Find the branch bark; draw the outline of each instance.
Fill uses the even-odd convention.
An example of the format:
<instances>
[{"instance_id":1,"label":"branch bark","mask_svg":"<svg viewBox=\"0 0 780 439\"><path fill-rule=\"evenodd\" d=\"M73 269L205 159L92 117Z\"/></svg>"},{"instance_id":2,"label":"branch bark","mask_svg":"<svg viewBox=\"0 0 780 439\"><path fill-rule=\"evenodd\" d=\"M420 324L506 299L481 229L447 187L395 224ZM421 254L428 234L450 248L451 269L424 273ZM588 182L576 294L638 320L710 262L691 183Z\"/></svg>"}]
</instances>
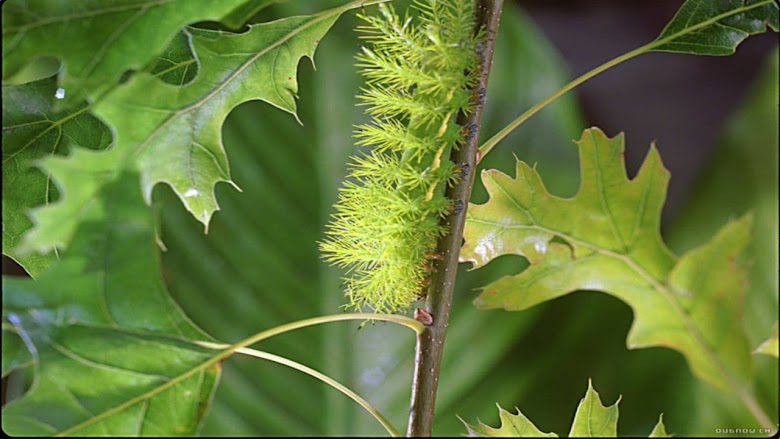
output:
<instances>
[{"instance_id":1,"label":"branch bark","mask_svg":"<svg viewBox=\"0 0 780 439\"><path fill-rule=\"evenodd\" d=\"M451 160L467 169L467 175L457 184L446 189L446 197L454 201L463 209L458 213L452 213L441 221L450 232L439 241L437 251L443 258L434 264L436 270L433 274L428 292L425 310L433 317L433 323L417 337L414 375L407 436L431 436L438 379L456 275L467 209L476 172L478 138L484 104L484 99L480 99L469 116L459 115L457 122L462 126L471 127L472 131L465 145L452 151ZM484 29L485 37L479 50L479 81L473 91L484 97L487 86L503 0L475 0L475 30Z\"/></svg>"}]
</instances>

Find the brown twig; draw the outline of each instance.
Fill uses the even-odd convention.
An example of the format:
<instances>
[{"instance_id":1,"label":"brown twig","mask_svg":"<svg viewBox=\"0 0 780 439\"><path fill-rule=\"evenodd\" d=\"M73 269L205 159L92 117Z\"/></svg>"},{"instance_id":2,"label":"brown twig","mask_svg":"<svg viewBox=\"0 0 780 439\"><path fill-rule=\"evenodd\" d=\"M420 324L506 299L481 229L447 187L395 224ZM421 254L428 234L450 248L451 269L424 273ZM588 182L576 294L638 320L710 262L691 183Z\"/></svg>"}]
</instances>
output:
<instances>
[{"instance_id":1,"label":"brown twig","mask_svg":"<svg viewBox=\"0 0 780 439\"><path fill-rule=\"evenodd\" d=\"M455 280L468 202L470 197L476 171L478 137L484 103L484 99L478 99L470 116L459 115L457 123L471 129L466 143L451 153L451 160L462 167L466 174L457 184L447 188L446 197L462 204L463 208L455 211L441 221L450 232L439 241L437 251L442 257L433 261L435 267L428 292L425 310L432 318L433 322L428 328L417 336L415 367L407 436L431 436L438 379ZM479 48L479 81L473 91L479 96L483 96L486 89L493 56L495 41L503 0L476 0L475 15L475 30L484 29L485 37Z\"/></svg>"}]
</instances>

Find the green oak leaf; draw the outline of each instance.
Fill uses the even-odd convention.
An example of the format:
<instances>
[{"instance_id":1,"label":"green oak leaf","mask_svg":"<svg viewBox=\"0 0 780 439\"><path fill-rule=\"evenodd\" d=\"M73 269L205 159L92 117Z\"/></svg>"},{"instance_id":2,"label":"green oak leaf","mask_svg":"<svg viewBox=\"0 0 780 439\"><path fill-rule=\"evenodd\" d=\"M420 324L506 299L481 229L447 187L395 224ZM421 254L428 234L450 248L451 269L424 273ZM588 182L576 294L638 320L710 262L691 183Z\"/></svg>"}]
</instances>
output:
<instances>
[{"instance_id":1,"label":"green oak leaf","mask_svg":"<svg viewBox=\"0 0 780 439\"><path fill-rule=\"evenodd\" d=\"M153 187L160 182L169 184L194 216L207 228L212 214L219 209L213 189L219 181L232 182L222 141L221 127L227 114L236 106L249 100L261 100L295 115L296 73L299 60L304 57L312 58L319 41L343 12L360 5L364 1L354 1L343 6L309 16L290 17L272 22L250 26L246 32L237 34L189 27L184 31L199 66L198 74L192 81L182 86L165 83L149 72L137 72L125 83L115 88L91 108L92 112L112 128L115 142L109 151L99 154L79 151L64 159L53 158L42 162L42 168L51 174L61 193L59 202L31 211L35 226L25 237L20 250L44 252L52 248L65 246L80 220L80 212L98 190L117 176L122 169L138 170L145 199L149 202Z\"/></svg>"},{"instance_id":2,"label":"green oak leaf","mask_svg":"<svg viewBox=\"0 0 780 439\"><path fill-rule=\"evenodd\" d=\"M467 423L461 419L467 430L467 437L559 437L554 433L545 433L541 431L516 408L517 412L516 414L504 410L500 405L496 404L498 408L501 424L499 428L493 428L479 421L479 424L475 426Z\"/></svg>"},{"instance_id":3,"label":"green oak leaf","mask_svg":"<svg viewBox=\"0 0 780 439\"><path fill-rule=\"evenodd\" d=\"M577 409L569 435L569 437L617 437L617 424L619 413L618 405L620 401L619 397L614 405L607 407L603 406L599 394L593 389L591 381L589 379L588 388L585 396L581 401Z\"/></svg>"},{"instance_id":4,"label":"green oak leaf","mask_svg":"<svg viewBox=\"0 0 780 439\"><path fill-rule=\"evenodd\" d=\"M661 211L669 175L653 145L636 176L631 181L627 178L623 160L624 144L622 135L610 139L600 130L593 128L585 131L580 141L581 183L578 193L573 198L559 198L547 192L538 173L525 163L518 162L516 179L494 170L483 171L482 180L491 197L486 204L469 206L461 259L479 267L502 254L517 254L527 258L532 265L519 274L501 278L485 286L474 304L481 308L503 308L507 310L522 310L577 290L597 290L611 294L627 303L634 311L635 318L627 338L628 348L659 346L672 348L683 354L696 377L723 391L744 394L748 391L751 359L741 317L746 275L737 258L748 242L752 217L748 215L729 223L709 242L677 259L662 242L659 230Z\"/></svg>"},{"instance_id":5,"label":"green oak leaf","mask_svg":"<svg viewBox=\"0 0 780 439\"><path fill-rule=\"evenodd\" d=\"M16 334L19 338L7 349L18 358L29 357L35 374L32 386L24 395L6 404L2 411L2 429L8 435L191 435L196 433L215 390L220 368L212 359L215 352L195 345L191 341L212 339L190 321L168 295L159 270L159 255L156 247L153 215L142 199L137 175L125 173L99 191L85 213L85 221L76 232L71 251L65 254L58 264L37 279L3 278L3 353L5 357L9 335Z\"/></svg>"},{"instance_id":6,"label":"green oak leaf","mask_svg":"<svg viewBox=\"0 0 780 439\"><path fill-rule=\"evenodd\" d=\"M780 30L780 21L777 3L773 0L687 0L653 43L652 50L703 55L729 55L734 53L737 46L750 35L766 32L767 25L775 31Z\"/></svg>"},{"instance_id":7,"label":"green oak leaf","mask_svg":"<svg viewBox=\"0 0 780 439\"><path fill-rule=\"evenodd\" d=\"M663 423L663 414L660 414L658 422L648 437L671 437L673 436L667 433L665 425Z\"/></svg>"},{"instance_id":8,"label":"green oak leaf","mask_svg":"<svg viewBox=\"0 0 780 439\"><path fill-rule=\"evenodd\" d=\"M184 31L177 34L162 54L155 59L146 69L151 74L158 77L166 83L175 85L182 86L192 81L198 73L198 61L193 54L188 33Z\"/></svg>"},{"instance_id":9,"label":"green oak leaf","mask_svg":"<svg viewBox=\"0 0 780 439\"><path fill-rule=\"evenodd\" d=\"M58 58L63 62L58 85L65 90L64 102L76 105L88 97L93 99L116 83L123 71L142 68L167 46L184 25L201 21L218 20L239 8L246 0L197 1L189 0L147 0L137 1L115 0L84 0L77 2L64 2L53 0L15 0L4 3L2 16L3 70L2 76L4 85L29 63L48 58Z\"/></svg>"},{"instance_id":10,"label":"green oak leaf","mask_svg":"<svg viewBox=\"0 0 780 439\"><path fill-rule=\"evenodd\" d=\"M773 329L772 333L769 338L760 345L753 353L758 353L778 357L778 323L776 322Z\"/></svg>"},{"instance_id":11,"label":"green oak leaf","mask_svg":"<svg viewBox=\"0 0 780 439\"><path fill-rule=\"evenodd\" d=\"M34 165L40 160L50 156L66 154L75 146L93 150L104 150L109 146L112 137L107 127L87 112L86 104L60 112L52 110L51 100L57 88L55 78L49 78L21 85L2 87L3 102L2 121L3 126L2 137L3 167L2 226L3 232L2 251L21 265L33 276L40 274L57 256L55 252L22 254L16 250L23 234L34 225L27 216L27 210L37 206L46 205L55 200L56 192L50 178Z\"/></svg>"},{"instance_id":12,"label":"green oak leaf","mask_svg":"<svg viewBox=\"0 0 780 439\"><path fill-rule=\"evenodd\" d=\"M602 404L599 394L594 390L590 381L585 396L581 401L576 411L568 437L617 437L617 425L619 413L618 406L620 398L612 406L606 407ZM554 433L543 433L517 409L517 414L511 413L498 406L501 423L500 428L493 428L480 422L475 426L467 423L461 419L466 428L469 437L559 437ZM658 422L648 437L669 437L665 429L661 415Z\"/></svg>"}]
</instances>

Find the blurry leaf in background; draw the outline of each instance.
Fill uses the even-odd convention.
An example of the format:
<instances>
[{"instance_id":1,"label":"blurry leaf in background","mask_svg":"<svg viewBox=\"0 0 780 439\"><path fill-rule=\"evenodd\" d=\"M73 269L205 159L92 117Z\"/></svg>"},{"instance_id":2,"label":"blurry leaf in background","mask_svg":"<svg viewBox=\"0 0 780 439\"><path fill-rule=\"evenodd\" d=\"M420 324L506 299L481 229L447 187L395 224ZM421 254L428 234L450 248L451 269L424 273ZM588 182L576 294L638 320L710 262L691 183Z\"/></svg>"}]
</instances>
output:
<instances>
[{"instance_id":1,"label":"blurry leaf in background","mask_svg":"<svg viewBox=\"0 0 780 439\"><path fill-rule=\"evenodd\" d=\"M159 436L195 434L211 401L219 375L219 365L196 368L214 356L214 352L192 345L191 340L210 340L209 336L194 325L168 295L159 272L159 253L155 242L153 216L142 198L136 174L127 173L100 191L88 210L85 223L77 230L71 251L65 254L56 266L36 279L3 278L3 354L18 360L3 364L3 377L13 368L25 365L19 359L28 358L35 375L31 388L20 397L7 403L2 410L3 432L10 435L146 435Z\"/></svg>"},{"instance_id":2,"label":"blurry leaf in background","mask_svg":"<svg viewBox=\"0 0 780 439\"><path fill-rule=\"evenodd\" d=\"M777 358L778 356L778 323L776 322L773 329L772 333L769 338L760 345L754 352L773 356Z\"/></svg>"},{"instance_id":3,"label":"blurry leaf in background","mask_svg":"<svg viewBox=\"0 0 780 439\"><path fill-rule=\"evenodd\" d=\"M352 125L365 119L354 98L359 84L353 65L360 43L352 30L357 22L350 13L338 22L318 50L315 74L305 62L300 67L299 115L305 126L262 103L245 103L228 117L224 127L224 141L236 183L242 187L243 193L217 187L222 210L214 217L207 236L176 202L168 189L158 189L155 198L163 203L163 239L170 250L164 256L164 273L177 300L193 319L220 340L236 340L277 324L336 311L343 302L338 272L322 264L316 247L344 174L348 154L352 153ZM381 435L385 432L367 413L339 393L291 370L250 359L234 358L225 362L222 381L203 429L203 435ZM539 314L532 312L520 318L510 313L477 311L470 305L470 289L480 283L480 277L461 270L440 383L435 434L456 435L463 431L455 413L493 417L492 402L512 399L535 382L512 373L517 367L504 361ZM289 334L263 343L259 348L283 355L327 373L361 394L400 428L407 420L413 363L413 340L405 330L384 324L368 325L359 331L356 324L340 323ZM501 125L494 119L510 117L504 109L518 110L518 99L531 105L534 98L525 93L550 93L566 81L561 66L532 23L509 4L505 7L498 45L494 68L497 76L491 77L486 124ZM568 150L576 167L576 154L570 140L583 128L571 98L552 106L557 117L543 116L521 136L556 140L550 142ZM297 14L306 6L289 3L268 9L282 16ZM512 152L495 150L495 157L511 157ZM539 143L538 153L549 154L546 143ZM539 362L540 370L550 370L550 363ZM563 179L570 179L570 172L560 173Z\"/></svg>"},{"instance_id":4,"label":"blurry leaf in background","mask_svg":"<svg viewBox=\"0 0 780 439\"><path fill-rule=\"evenodd\" d=\"M86 104L56 113L52 108L51 101L57 89L56 78L52 77L21 85L2 87L3 102L2 121L3 128L2 139L3 167L2 225L3 229L2 252L15 260L33 276L38 276L58 258L54 250L44 254L33 253L21 254L17 251L22 235L34 225L27 215L29 209L55 201L57 192L50 178L35 166L40 160L54 155L64 156L75 146L95 150L106 150L112 139L111 133L106 126L88 112Z\"/></svg>"},{"instance_id":5,"label":"blurry leaf in background","mask_svg":"<svg viewBox=\"0 0 780 439\"><path fill-rule=\"evenodd\" d=\"M608 407L603 406L599 394L594 390L589 380L588 388L584 397L577 408L568 437L617 437L617 427L619 411L618 406L620 399L613 405ZM467 428L469 437L559 437L554 433L543 433L517 409L517 415L509 412L498 406L501 424L500 428L494 428L480 422L475 426L462 421ZM661 417L649 437L671 437L667 434Z\"/></svg>"}]
</instances>

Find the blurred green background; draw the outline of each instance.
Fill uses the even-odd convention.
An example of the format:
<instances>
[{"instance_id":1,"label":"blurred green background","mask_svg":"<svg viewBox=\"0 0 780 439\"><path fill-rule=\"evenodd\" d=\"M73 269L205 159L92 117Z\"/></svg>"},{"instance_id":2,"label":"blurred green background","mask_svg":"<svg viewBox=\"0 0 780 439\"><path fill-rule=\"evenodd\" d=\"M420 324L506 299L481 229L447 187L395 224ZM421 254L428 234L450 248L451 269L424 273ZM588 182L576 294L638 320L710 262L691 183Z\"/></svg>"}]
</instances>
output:
<instances>
[{"instance_id":1,"label":"blurred green background","mask_svg":"<svg viewBox=\"0 0 780 439\"><path fill-rule=\"evenodd\" d=\"M197 324L219 339L231 342L275 325L313 316L340 312L340 273L319 261L317 246L342 179L351 146L352 125L365 119L354 97L360 82L352 64L360 44L353 29L357 23L353 13L343 16L315 54L316 72L306 60L300 64L300 127L293 118L259 101L246 104L232 112L222 131L235 182L244 190L240 193L223 184L216 187L221 206L207 236L166 187L158 186L154 197L161 210L162 238L168 247L163 269L174 297ZM527 263L520 257L502 257L474 273L461 266L437 402L436 435L460 435L465 431L455 415L497 425L496 402L509 409L519 407L541 430L566 434L589 377L607 405L622 395L619 435L648 435L662 412L669 431L680 436L706 433L713 428L751 424L750 416L695 381L678 353L662 348L627 351L624 341L632 320L631 308L604 293L578 292L526 312L476 311L470 304L475 288L498 276L522 270ZM776 57L760 78L744 78L742 89L755 80L748 94L731 100L729 124L697 127L693 117L686 130L707 131L720 140L689 179L697 184L673 195L682 200L672 216L668 211L666 234L677 254L704 241L728 219L752 208L758 211L755 277L746 313L753 344L767 336L777 310L777 182ZM313 379L283 367L248 358L233 358L225 363L223 379L202 432L206 435L385 435L378 423L349 399ZM309 328L262 343L258 347L291 358L329 374L364 396L402 430L405 426L412 377L414 335L407 329L387 324L368 325L359 331L357 322ZM503 13L483 127L483 139L567 81L580 67L567 64L531 18L508 2ZM572 196L579 182L575 138L603 114L585 115L575 94L571 94L544 110L506 139L480 166L513 172L514 156L537 165L552 193ZM763 379L762 403L777 412L776 360L758 359ZM339 1L304 5L289 1L264 11L258 19L313 12ZM634 138L630 126L626 128L629 168L643 157L652 139ZM614 105L630 112L643 110L642 93L631 99L614 98ZM677 121L645 112L643 121L649 131ZM667 98L670 109L683 100L694 112L700 103L683 94ZM660 54L666 63L685 62L685 56ZM487 195L478 182L473 201L483 203ZM664 22L643 37L648 42L659 32ZM630 87L652 95L640 81ZM608 59L607 55L590 61L590 68ZM760 59L751 69L756 73L766 61ZM620 131L606 124L609 136ZM609 74L620 77L620 67Z\"/></svg>"},{"instance_id":2,"label":"blurred green background","mask_svg":"<svg viewBox=\"0 0 780 439\"><path fill-rule=\"evenodd\" d=\"M221 210L214 217L207 236L166 185L155 188L154 205L159 213L162 240L167 246L162 269L173 297L199 326L217 338L230 343L279 324L341 311L340 273L321 262L315 242L321 239L352 148L352 125L366 120L354 97L361 82L352 64L361 44L353 30L358 22L353 13L344 14L316 51L316 70L304 59L299 69L299 125L292 116L261 102L246 103L230 113L222 131L233 178L243 192L224 184L216 186ZM575 143L583 129L595 124L612 136L626 130L628 173L633 174L654 139L671 174L670 203L664 211L664 235L677 255L707 240L726 221L752 209L756 214L756 232L749 256L753 263L745 314L746 327L753 347L766 338L777 316L778 220L778 60L775 34L749 38L733 57L711 58L666 54L648 54L602 75L542 111L504 140L479 166L514 173L514 156L537 166L552 194L573 196L579 182ZM647 436L662 413L668 431L678 436L714 434L713 429L754 425L749 413L693 379L680 353L660 348L627 351L624 342L633 317L629 306L601 292L577 292L524 312L478 311L470 305L476 288L501 275L518 272L527 265L523 258L503 256L478 271L460 270L437 400L436 435L459 435L466 432L456 415L470 422L499 423L495 402L508 409L517 407L542 430L565 435L590 377L605 404L612 404L622 394L618 432L620 436ZM482 129L483 140L574 76L654 38L681 2L651 2L628 6L620 2L537 1L519 2L527 12L507 0L502 17ZM307 435L386 435L374 419L345 396L306 375L258 359L234 357L224 363L223 377L201 434L210 436ZM381 322L358 330L358 321L304 329L263 342L256 347L290 358L331 375L369 400L401 430L405 429L413 364L414 335L407 329ZM756 360L758 398L770 413L777 413L777 360L760 355ZM339 0L311 2L283 2L262 11L256 21L314 12L343 3ZM478 180L472 201L483 203L487 195Z\"/></svg>"}]
</instances>

